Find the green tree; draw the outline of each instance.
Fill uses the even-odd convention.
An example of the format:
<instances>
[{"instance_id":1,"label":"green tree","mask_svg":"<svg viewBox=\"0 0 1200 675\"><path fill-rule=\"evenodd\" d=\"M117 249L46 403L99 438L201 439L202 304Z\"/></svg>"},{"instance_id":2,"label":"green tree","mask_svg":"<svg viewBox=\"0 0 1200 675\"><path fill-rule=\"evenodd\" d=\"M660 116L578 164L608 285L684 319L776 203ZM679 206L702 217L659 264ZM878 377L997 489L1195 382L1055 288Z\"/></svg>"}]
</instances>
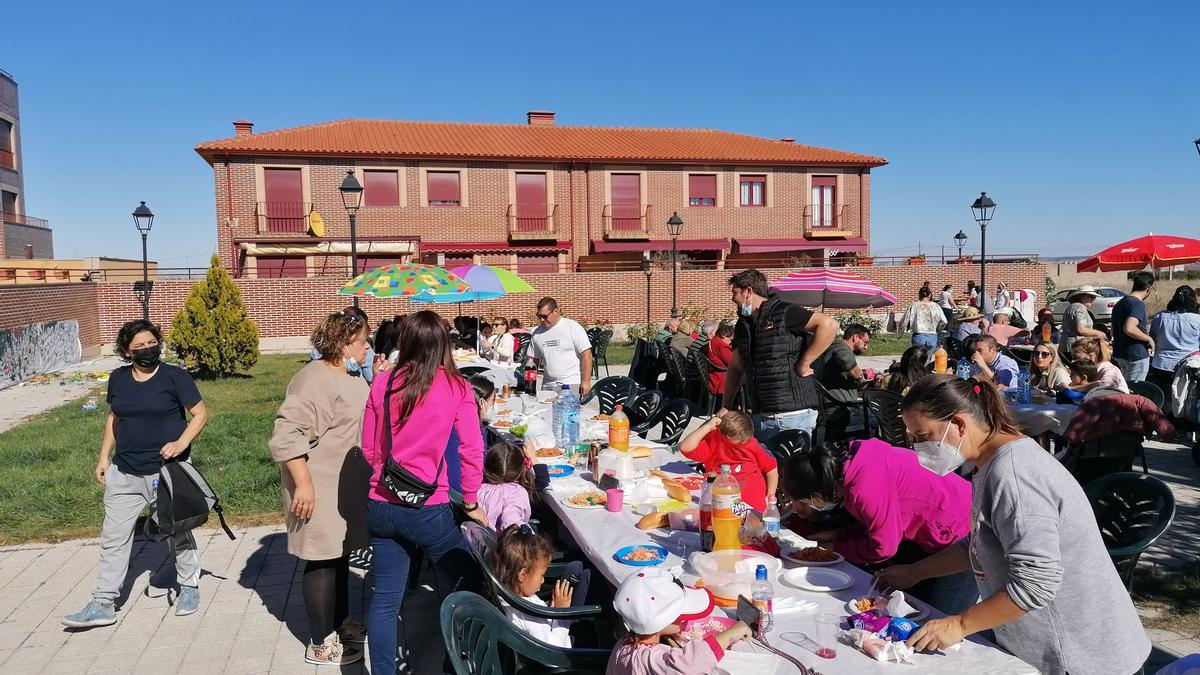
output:
<instances>
[{"instance_id":1,"label":"green tree","mask_svg":"<svg viewBox=\"0 0 1200 675\"><path fill-rule=\"evenodd\" d=\"M183 306L175 316L166 342L187 368L208 376L223 376L249 370L258 360L259 333L257 326L249 317L239 289L227 272L220 265L218 256L214 255L205 279L193 287Z\"/></svg>"}]
</instances>

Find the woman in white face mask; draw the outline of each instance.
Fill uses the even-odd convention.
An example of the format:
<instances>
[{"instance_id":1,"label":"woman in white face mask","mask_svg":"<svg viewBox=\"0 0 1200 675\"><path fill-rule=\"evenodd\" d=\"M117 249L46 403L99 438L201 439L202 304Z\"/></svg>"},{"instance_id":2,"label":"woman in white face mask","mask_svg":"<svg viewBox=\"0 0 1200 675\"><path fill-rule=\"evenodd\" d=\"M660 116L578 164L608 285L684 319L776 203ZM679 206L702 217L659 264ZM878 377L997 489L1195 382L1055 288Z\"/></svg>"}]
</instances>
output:
<instances>
[{"instance_id":1,"label":"woman in white face mask","mask_svg":"<svg viewBox=\"0 0 1200 675\"><path fill-rule=\"evenodd\" d=\"M967 461L979 468L973 480L971 533L962 543L915 564L892 567L878 575L885 586L906 588L924 579L973 570L983 600L960 614L928 621L907 640L915 649L938 650L954 645L970 634L993 630L996 642L1043 673L1129 674L1140 670L1151 647L1131 601L1107 553L1090 506L1080 486L1061 464L1018 430L1002 396L988 384L947 376L931 376L918 382L903 399L902 416L916 442L914 448L922 465L943 476Z\"/></svg>"}]
</instances>

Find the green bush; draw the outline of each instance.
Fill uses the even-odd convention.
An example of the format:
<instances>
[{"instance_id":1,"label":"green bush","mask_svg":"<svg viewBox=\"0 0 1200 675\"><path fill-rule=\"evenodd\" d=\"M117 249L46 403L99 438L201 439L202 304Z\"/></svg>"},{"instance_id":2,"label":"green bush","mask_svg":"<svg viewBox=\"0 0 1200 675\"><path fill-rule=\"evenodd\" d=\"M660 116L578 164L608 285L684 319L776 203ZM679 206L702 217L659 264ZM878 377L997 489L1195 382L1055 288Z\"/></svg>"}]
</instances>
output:
<instances>
[{"instance_id":1,"label":"green bush","mask_svg":"<svg viewBox=\"0 0 1200 675\"><path fill-rule=\"evenodd\" d=\"M247 371L257 363L259 333L256 325L249 317L239 289L228 274L220 265L218 257L214 254L205 280L194 286L183 306L174 317L171 330L166 341L186 368L207 376L222 376Z\"/></svg>"},{"instance_id":2,"label":"green bush","mask_svg":"<svg viewBox=\"0 0 1200 675\"><path fill-rule=\"evenodd\" d=\"M883 323L879 320L872 317L860 311L856 310L851 312L836 315L836 319L842 329L851 324L859 324L864 326L874 334L883 330Z\"/></svg>"}]
</instances>

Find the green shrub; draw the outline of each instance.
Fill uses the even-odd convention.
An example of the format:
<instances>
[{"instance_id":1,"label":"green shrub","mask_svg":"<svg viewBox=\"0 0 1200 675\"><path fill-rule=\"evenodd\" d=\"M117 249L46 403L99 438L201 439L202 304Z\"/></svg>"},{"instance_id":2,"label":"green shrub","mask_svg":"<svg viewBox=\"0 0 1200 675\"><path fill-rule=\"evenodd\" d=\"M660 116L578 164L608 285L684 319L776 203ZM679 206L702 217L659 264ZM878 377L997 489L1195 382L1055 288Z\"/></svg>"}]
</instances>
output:
<instances>
[{"instance_id":1,"label":"green shrub","mask_svg":"<svg viewBox=\"0 0 1200 675\"><path fill-rule=\"evenodd\" d=\"M836 315L839 326L843 329L850 324L861 324L873 333L877 333L883 330L883 323L879 320L872 317L858 310L850 312Z\"/></svg>"},{"instance_id":2,"label":"green shrub","mask_svg":"<svg viewBox=\"0 0 1200 675\"><path fill-rule=\"evenodd\" d=\"M239 289L228 274L220 265L218 257L214 254L206 279L193 287L183 306L175 316L166 342L186 367L207 376L223 376L248 370L257 363L259 333L256 325L249 317Z\"/></svg>"}]
</instances>

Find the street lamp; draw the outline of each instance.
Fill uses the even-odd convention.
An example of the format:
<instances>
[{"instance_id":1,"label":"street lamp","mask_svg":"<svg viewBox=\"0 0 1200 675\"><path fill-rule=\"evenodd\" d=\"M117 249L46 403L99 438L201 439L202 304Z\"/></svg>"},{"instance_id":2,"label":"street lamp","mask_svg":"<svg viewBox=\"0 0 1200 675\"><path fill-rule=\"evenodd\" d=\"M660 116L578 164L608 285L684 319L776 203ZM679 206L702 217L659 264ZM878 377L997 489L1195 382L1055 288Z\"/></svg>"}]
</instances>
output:
<instances>
[{"instance_id":1,"label":"street lamp","mask_svg":"<svg viewBox=\"0 0 1200 675\"><path fill-rule=\"evenodd\" d=\"M958 259L962 261L962 252L967 240L967 235L960 229L958 233L953 238L958 251Z\"/></svg>"},{"instance_id":2,"label":"street lamp","mask_svg":"<svg viewBox=\"0 0 1200 675\"><path fill-rule=\"evenodd\" d=\"M1194 139L1194 143L1196 147L1198 153L1200 153L1200 138Z\"/></svg>"},{"instance_id":3,"label":"street lamp","mask_svg":"<svg viewBox=\"0 0 1200 675\"><path fill-rule=\"evenodd\" d=\"M986 192L981 192L980 196L975 200L971 207L974 218L979 225L981 230L980 269L980 303L981 309L985 309L988 295L986 280L986 228L993 215L996 203L986 195Z\"/></svg>"},{"instance_id":4,"label":"street lamp","mask_svg":"<svg viewBox=\"0 0 1200 675\"><path fill-rule=\"evenodd\" d=\"M679 317L679 312L677 305L677 274L678 268L677 253L677 242L682 230L684 222L679 216L677 212L673 212L673 215L668 219L667 224L668 231L672 239L672 298L671 317Z\"/></svg>"},{"instance_id":5,"label":"street lamp","mask_svg":"<svg viewBox=\"0 0 1200 675\"><path fill-rule=\"evenodd\" d=\"M646 323L648 326L651 322L651 277L653 273L649 251L645 251L641 263L641 268L646 278Z\"/></svg>"},{"instance_id":6,"label":"street lamp","mask_svg":"<svg viewBox=\"0 0 1200 675\"><path fill-rule=\"evenodd\" d=\"M360 208L364 189L356 178L352 169L346 171L346 176L339 187L344 207L348 213L350 233L352 271L350 276L353 278L358 275L357 262L356 219L357 210ZM353 306L358 307L358 298L356 295L353 299Z\"/></svg>"},{"instance_id":7,"label":"street lamp","mask_svg":"<svg viewBox=\"0 0 1200 675\"><path fill-rule=\"evenodd\" d=\"M152 226L154 215L145 202L141 201L132 214L136 226L141 235L143 258L143 280L141 285L143 310L143 319L149 322L149 299L151 287L148 278L148 267L147 238Z\"/></svg>"}]
</instances>

